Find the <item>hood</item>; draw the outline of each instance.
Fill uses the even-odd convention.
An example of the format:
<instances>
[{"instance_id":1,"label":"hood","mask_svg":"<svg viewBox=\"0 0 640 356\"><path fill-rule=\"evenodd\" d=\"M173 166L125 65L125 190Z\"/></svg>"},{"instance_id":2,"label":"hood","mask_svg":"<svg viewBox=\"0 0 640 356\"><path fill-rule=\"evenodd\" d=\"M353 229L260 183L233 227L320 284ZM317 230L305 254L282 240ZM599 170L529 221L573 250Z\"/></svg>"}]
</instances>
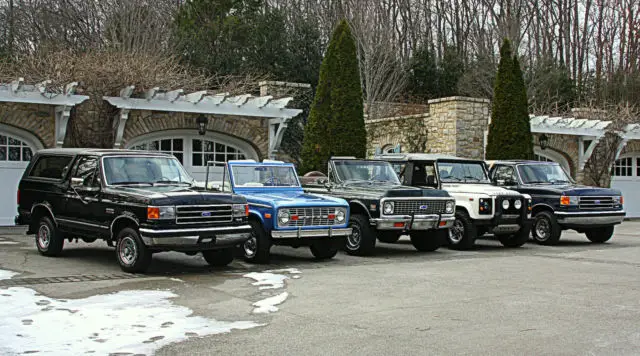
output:
<instances>
[{"instance_id":1,"label":"hood","mask_svg":"<svg viewBox=\"0 0 640 356\"><path fill-rule=\"evenodd\" d=\"M347 191L356 192L365 196L371 196L372 198L385 197L447 197L451 196L446 192L447 191L429 188L425 189L424 188L400 185L391 184L383 182L358 182L344 185L344 189Z\"/></svg>"},{"instance_id":2,"label":"hood","mask_svg":"<svg viewBox=\"0 0 640 356\"><path fill-rule=\"evenodd\" d=\"M497 196L510 195L522 195L515 191L495 186L488 184L474 184L466 183L462 184L456 183L443 183L443 188L452 194L458 193L473 194L485 194L493 197Z\"/></svg>"},{"instance_id":3,"label":"hood","mask_svg":"<svg viewBox=\"0 0 640 356\"><path fill-rule=\"evenodd\" d=\"M348 205L346 201L340 198L336 198L328 196L306 193L300 189L283 189L281 190L257 191L254 190L240 193L251 203L256 203L268 205L275 207L303 207L307 206L311 207L324 206L342 206L347 207Z\"/></svg>"},{"instance_id":4,"label":"hood","mask_svg":"<svg viewBox=\"0 0 640 356\"><path fill-rule=\"evenodd\" d=\"M570 196L616 196L621 195L621 191L615 189L594 187L572 184L564 184L560 185L556 184L531 184L524 187L539 191L543 191Z\"/></svg>"},{"instance_id":5,"label":"hood","mask_svg":"<svg viewBox=\"0 0 640 356\"><path fill-rule=\"evenodd\" d=\"M153 205L199 205L222 204L242 204L246 202L244 198L230 193L218 193L196 188L162 185L164 186L148 186L134 187L130 186L124 187L110 187L111 191L115 193L138 197Z\"/></svg>"}]
</instances>

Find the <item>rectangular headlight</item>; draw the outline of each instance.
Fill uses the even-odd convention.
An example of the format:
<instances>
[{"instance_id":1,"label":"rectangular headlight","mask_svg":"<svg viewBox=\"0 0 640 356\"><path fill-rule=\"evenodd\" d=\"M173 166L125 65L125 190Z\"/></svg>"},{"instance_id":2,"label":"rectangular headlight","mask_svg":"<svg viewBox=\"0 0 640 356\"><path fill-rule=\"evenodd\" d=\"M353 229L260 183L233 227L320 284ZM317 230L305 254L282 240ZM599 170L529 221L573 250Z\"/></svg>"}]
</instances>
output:
<instances>
[{"instance_id":1,"label":"rectangular headlight","mask_svg":"<svg viewBox=\"0 0 640 356\"><path fill-rule=\"evenodd\" d=\"M578 205L578 197L576 196L564 196L564 195L560 197L560 205L565 206L571 206Z\"/></svg>"},{"instance_id":2,"label":"rectangular headlight","mask_svg":"<svg viewBox=\"0 0 640 356\"><path fill-rule=\"evenodd\" d=\"M152 220L168 220L176 218L175 211L175 206L158 206L160 207L152 206L147 207L147 219Z\"/></svg>"},{"instance_id":3,"label":"rectangular headlight","mask_svg":"<svg viewBox=\"0 0 640 356\"><path fill-rule=\"evenodd\" d=\"M248 204L234 204L233 207L233 217L241 217L248 216L249 214Z\"/></svg>"}]
</instances>

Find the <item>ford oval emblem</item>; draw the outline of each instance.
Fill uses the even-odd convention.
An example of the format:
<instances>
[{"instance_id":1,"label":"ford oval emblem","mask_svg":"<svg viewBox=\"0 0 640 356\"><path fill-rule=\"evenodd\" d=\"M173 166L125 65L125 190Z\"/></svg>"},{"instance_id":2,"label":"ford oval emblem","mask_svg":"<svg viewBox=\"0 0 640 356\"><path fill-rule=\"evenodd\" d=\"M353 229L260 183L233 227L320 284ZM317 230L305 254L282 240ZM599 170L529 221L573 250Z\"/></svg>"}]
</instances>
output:
<instances>
[{"instance_id":1,"label":"ford oval emblem","mask_svg":"<svg viewBox=\"0 0 640 356\"><path fill-rule=\"evenodd\" d=\"M422 205L418 208L421 210L427 210L428 208L428 206L426 205Z\"/></svg>"},{"instance_id":2,"label":"ford oval emblem","mask_svg":"<svg viewBox=\"0 0 640 356\"><path fill-rule=\"evenodd\" d=\"M596 204L600 204L600 200L595 200L594 203Z\"/></svg>"},{"instance_id":3,"label":"ford oval emblem","mask_svg":"<svg viewBox=\"0 0 640 356\"><path fill-rule=\"evenodd\" d=\"M204 217L208 217L211 216L211 212L210 212L206 211L208 212L203 212L200 214Z\"/></svg>"}]
</instances>

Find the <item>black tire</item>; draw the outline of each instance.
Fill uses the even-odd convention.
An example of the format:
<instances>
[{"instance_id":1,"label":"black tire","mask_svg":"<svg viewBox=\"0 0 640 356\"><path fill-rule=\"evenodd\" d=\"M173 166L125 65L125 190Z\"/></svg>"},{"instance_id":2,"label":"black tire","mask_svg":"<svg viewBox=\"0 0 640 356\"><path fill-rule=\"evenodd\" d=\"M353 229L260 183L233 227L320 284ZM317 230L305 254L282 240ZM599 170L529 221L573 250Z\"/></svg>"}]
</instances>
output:
<instances>
[{"instance_id":1,"label":"black tire","mask_svg":"<svg viewBox=\"0 0 640 356\"><path fill-rule=\"evenodd\" d=\"M376 239L375 231L370 224L367 216L360 214L354 214L350 216L349 225L353 230L351 235L348 236L345 246L346 252L351 255L366 256L373 254L375 249Z\"/></svg>"},{"instance_id":2,"label":"black tire","mask_svg":"<svg viewBox=\"0 0 640 356\"><path fill-rule=\"evenodd\" d=\"M399 239L401 236L401 234L396 232L390 231L378 231L377 237L380 242L387 243L396 243Z\"/></svg>"},{"instance_id":3,"label":"black tire","mask_svg":"<svg viewBox=\"0 0 640 356\"><path fill-rule=\"evenodd\" d=\"M448 229L444 229L440 230L418 231L410 232L410 238L413 245L418 251L427 252L431 252L435 251L441 247L445 242L448 237L449 231Z\"/></svg>"},{"instance_id":4,"label":"black tire","mask_svg":"<svg viewBox=\"0 0 640 356\"><path fill-rule=\"evenodd\" d=\"M251 237L242 245L244 258L247 262L259 264L267 264L270 260L270 254L271 242L264 229L261 223L255 220L250 220L250 224L252 228Z\"/></svg>"},{"instance_id":5,"label":"black tire","mask_svg":"<svg viewBox=\"0 0 640 356\"><path fill-rule=\"evenodd\" d=\"M314 257L318 260L324 260L334 258L338 251L338 248L334 242L330 240L320 240L315 242L310 245L310 250Z\"/></svg>"},{"instance_id":6,"label":"black tire","mask_svg":"<svg viewBox=\"0 0 640 356\"><path fill-rule=\"evenodd\" d=\"M39 220L35 238L36 245L38 250L42 255L51 257L58 256L62 251L64 243L64 236L56 227L48 216L44 216Z\"/></svg>"},{"instance_id":7,"label":"black tire","mask_svg":"<svg viewBox=\"0 0 640 356\"><path fill-rule=\"evenodd\" d=\"M589 240L594 243L603 243L609 241L613 235L614 231L614 226L607 226L609 227L604 227L591 229L586 231L586 235Z\"/></svg>"},{"instance_id":8,"label":"black tire","mask_svg":"<svg viewBox=\"0 0 640 356\"><path fill-rule=\"evenodd\" d=\"M561 237L562 230L556 218L552 212L544 211L535 214L531 231L531 235L536 242L541 245L556 245Z\"/></svg>"},{"instance_id":9,"label":"black tire","mask_svg":"<svg viewBox=\"0 0 640 356\"><path fill-rule=\"evenodd\" d=\"M518 248L524 245L529 240L531 232L531 224L527 224L523 226L516 234L500 235L497 236L499 240L504 247L511 248Z\"/></svg>"},{"instance_id":10,"label":"black tire","mask_svg":"<svg viewBox=\"0 0 640 356\"><path fill-rule=\"evenodd\" d=\"M152 252L144 244L137 231L131 228L124 228L117 234L116 253L116 257L121 268L124 272L131 273L141 273L147 270L152 260Z\"/></svg>"},{"instance_id":11,"label":"black tire","mask_svg":"<svg viewBox=\"0 0 640 356\"><path fill-rule=\"evenodd\" d=\"M205 260L209 265L217 267L223 267L229 265L233 261L234 257L234 247L216 250L206 250L201 252Z\"/></svg>"},{"instance_id":12,"label":"black tire","mask_svg":"<svg viewBox=\"0 0 640 356\"><path fill-rule=\"evenodd\" d=\"M465 211L460 210L455 212L455 220L453 226L449 229L448 240L450 249L465 250L472 248L474 246L477 235L477 229L470 217Z\"/></svg>"}]
</instances>

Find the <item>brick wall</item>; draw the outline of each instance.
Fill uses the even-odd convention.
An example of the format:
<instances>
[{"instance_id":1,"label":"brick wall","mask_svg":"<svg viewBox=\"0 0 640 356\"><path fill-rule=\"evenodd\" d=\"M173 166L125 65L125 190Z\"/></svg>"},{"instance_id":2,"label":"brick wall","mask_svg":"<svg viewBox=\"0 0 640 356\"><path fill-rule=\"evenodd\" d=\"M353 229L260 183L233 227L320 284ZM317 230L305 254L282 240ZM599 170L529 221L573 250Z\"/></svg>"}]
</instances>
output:
<instances>
[{"instance_id":1,"label":"brick wall","mask_svg":"<svg viewBox=\"0 0 640 356\"><path fill-rule=\"evenodd\" d=\"M45 148L55 147L55 117L54 106L48 105L32 105L16 103L0 103L0 123L25 130L34 135L39 139Z\"/></svg>"}]
</instances>

